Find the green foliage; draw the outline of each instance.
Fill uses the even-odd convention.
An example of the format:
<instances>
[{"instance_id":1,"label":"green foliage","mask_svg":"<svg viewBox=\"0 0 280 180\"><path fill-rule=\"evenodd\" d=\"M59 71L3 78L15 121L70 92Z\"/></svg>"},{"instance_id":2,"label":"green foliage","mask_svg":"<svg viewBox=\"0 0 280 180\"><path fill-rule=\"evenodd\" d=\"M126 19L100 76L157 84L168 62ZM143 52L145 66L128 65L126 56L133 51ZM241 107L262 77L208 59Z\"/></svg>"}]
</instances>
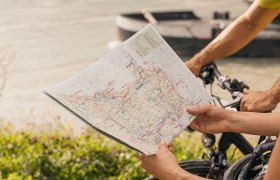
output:
<instances>
[{"instance_id":1,"label":"green foliage","mask_svg":"<svg viewBox=\"0 0 280 180\"><path fill-rule=\"evenodd\" d=\"M81 135L77 137L67 137L57 134L48 135L44 134L37 135L30 133L12 133L5 135L0 135L0 166L1 178L16 179L22 178L47 179L117 179L134 178L141 179L148 175L138 168L139 164L138 156L136 152L129 150L123 146L113 142L99 135L93 135L89 136L85 135Z\"/></svg>"},{"instance_id":2,"label":"green foliage","mask_svg":"<svg viewBox=\"0 0 280 180\"><path fill-rule=\"evenodd\" d=\"M86 132L78 136L54 132L45 133L2 131L0 133L0 179L25 179L29 180L34 179L111 179L109 180L118 179L143 179L149 175L139 168L139 164L138 153L95 132ZM174 145L174 152L178 160L187 159L196 159L200 157L202 149L199 137L200 136L183 133L180 137L175 140Z\"/></svg>"}]
</instances>

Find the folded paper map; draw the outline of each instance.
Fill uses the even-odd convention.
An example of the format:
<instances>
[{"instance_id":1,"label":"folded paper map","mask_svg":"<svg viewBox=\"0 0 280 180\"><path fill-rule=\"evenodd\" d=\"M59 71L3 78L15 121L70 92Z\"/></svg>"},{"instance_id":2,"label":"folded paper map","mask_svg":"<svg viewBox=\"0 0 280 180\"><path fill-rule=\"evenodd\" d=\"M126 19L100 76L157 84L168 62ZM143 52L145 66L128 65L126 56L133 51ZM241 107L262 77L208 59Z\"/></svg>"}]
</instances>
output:
<instances>
[{"instance_id":1,"label":"folded paper map","mask_svg":"<svg viewBox=\"0 0 280 180\"><path fill-rule=\"evenodd\" d=\"M212 99L195 76L190 71L155 29L150 25L148 25L124 42L98 61L80 73L73 77L57 84L47 89L46 93L78 116L84 121L92 127L106 135L134 149L147 155L153 154L157 153L159 141L163 140L167 143L171 142L178 135L189 125L195 117L185 111L188 106L195 106L209 103Z\"/></svg>"}]
</instances>

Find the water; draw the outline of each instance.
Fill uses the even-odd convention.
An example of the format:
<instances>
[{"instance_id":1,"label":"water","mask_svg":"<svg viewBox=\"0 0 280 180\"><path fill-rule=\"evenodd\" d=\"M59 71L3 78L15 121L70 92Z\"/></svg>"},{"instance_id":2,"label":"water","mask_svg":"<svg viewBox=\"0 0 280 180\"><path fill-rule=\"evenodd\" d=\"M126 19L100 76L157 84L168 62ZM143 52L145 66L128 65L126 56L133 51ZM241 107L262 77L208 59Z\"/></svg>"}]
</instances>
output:
<instances>
[{"instance_id":1,"label":"water","mask_svg":"<svg viewBox=\"0 0 280 180\"><path fill-rule=\"evenodd\" d=\"M221 11L229 10L234 18L248 8L247 5L241 1L231 0L213 0L209 1L201 0L87 0L10 0L8 1L0 0L0 45L8 45L16 52L17 56L16 62L8 78L7 84L0 100L0 117L6 120L9 120L18 126L42 122L50 124L48 127L54 127L54 117L62 117L62 120L75 125L75 127L80 127L83 123L70 113L54 102L43 93L43 89L55 83L63 80L79 72L93 63L109 51L107 47L108 42L117 38L116 33L115 18L119 13L130 12L137 12L144 8L151 11L158 10L194 10L196 14L205 19L211 19L213 11L218 9ZM280 69L280 64L277 59L233 59L219 62L219 66L222 72L231 76L244 80L254 89L263 90L269 88L279 75ZM218 93L225 93L217 90Z\"/></svg>"}]
</instances>

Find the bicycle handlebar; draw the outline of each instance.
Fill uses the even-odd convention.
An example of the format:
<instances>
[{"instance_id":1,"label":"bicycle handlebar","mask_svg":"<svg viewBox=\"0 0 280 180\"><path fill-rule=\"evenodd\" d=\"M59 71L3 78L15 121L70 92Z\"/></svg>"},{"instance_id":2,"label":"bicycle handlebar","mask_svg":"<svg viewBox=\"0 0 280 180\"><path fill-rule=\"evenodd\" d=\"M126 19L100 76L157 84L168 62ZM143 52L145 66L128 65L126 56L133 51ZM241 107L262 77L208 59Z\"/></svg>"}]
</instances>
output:
<instances>
[{"instance_id":1,"label":"bicycle handlebar","mask_svg":"<svg viewBox=\"0 0 280 180\"><path fill-rule=\"evenodd\" d=\"M241 82L236 79L231 79L227 76L223 75L218 69L216 65L217 64L211 63L202 68L201 73L200 71L199 77L203 80L204 84L212 84L216 78L217 82L218 80L218 85L223 89L225 89L230 92L234 100L230 101L226 101L218 97L216 97L219 102L224 108L229 107L234 107L239 108L240 106L240 102L243 95L243 89L245 88L249 89L249 86L248 86L242 82Z\"/></svg>"},{"instance_id":2,"label":"bicycle handlebar","mask_svg":"<svg viewBox=\"0 0 280 180\"><path fill-rule=\"evenodd\" d=\"M236 79L232 79L232 80L227 76L226 76L221 73L220 72L217 67L216 64L212 63L209 64L203 67L200 73L199 77L203 80L204 84L209 84L214 82L214 78L218 80L219 84L220 87L227 90L231 93L236 92L236 91L242 93L244 88L250 89L248 88L250 87L242 82L240 82Z\"/></svg>"},{"instance_id":3,"label":"bicycle handlebar","mask_svg":"<svg viewBox=\"0 0 280 180\"><path fill-rule=\"evenodd\" d=\"M213 71L214 75L219 82L221 87L224 89L226 89L232 93L233 91L232 87L231 89L230 79L226 76L221 74L217 68L218 67L214 64L212 64L213 68Z\"/></svg>"}]
</instances>

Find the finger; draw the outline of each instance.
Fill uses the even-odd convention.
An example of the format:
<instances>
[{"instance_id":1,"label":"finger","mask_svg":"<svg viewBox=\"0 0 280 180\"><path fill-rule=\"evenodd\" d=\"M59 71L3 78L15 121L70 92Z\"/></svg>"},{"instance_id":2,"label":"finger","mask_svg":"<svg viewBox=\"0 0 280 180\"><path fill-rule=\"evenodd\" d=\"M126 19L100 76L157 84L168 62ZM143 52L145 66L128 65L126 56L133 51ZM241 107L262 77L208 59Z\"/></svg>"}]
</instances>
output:
<instances>
[{"instance_id":1,"label":"finger","mask_svg":"<svg viewBox=\"0 0 280 180\"><path fill-rule=\"evenodd\" d=\"M251 105L247 106L245 111L250 112L257 112L257 111L253 109Z\"/></svg>"},{"instance_id":2,"label":"finger","mask_svg":"<svg viewBox=\"0 0 280 180\"><path fill-rule=\"evenodd\" d=\"M245 95L250 93L252 91L246 88L243 89L243 94L245 94Z\"/></svg>"},{"instance_id":3,"label":"finger","mask_svg":"<svg viewBox=\"0 0 280 180\"><path fill-rule=\"evenodd\" d=\"M172 148L173 147L173 143L171 143L167 145L168 148Z\"/></svg>"},{"instance_id":4,"label":"finger","mask_svg":"<svg viewBox=\"0 0 280 180\"><path fill-rule=\"evenodd\" d=\"M198 123L197 123L195 119L190 125L191 128L197 131L200 131Z\"/></svg>"},{"instance_id":5,"label":"finger","mask_svg":"<svg viewBox=\"0 0 280 180\"><path fill-rule=\"evenodd\" d=\"M165 145L166 145L166 143L164 139L163 138L160 142L160 144Z\"/></svg>"},{"instance_id":6,"label":"finger","mask_svg":"<svg viewBox=\"0 0 280 180\"><path fill-rule=\"evenodd\" d=\"M248 106L245 102L241 110L241 111L248 112Z\"/></svg>"},{"instance_id":7,"label":"finger","mask_svg":"<svg viewBox=\"0 0 280 180\"><path fill-rule=\"evenodd\" d=\"M256 105L255 107L253 104L250 104L246 106L245 109L247 112L263 112L261 111L259 111ZM263 109L264 112L266 110Z\"/></svg>"},{"instance_id":8,"label":"finger","mask_svg":"<svg viewBox=\"0 0 280 180\"><path fill-rule=\"evenodd\" d=\"M208 104L206 105L202 105L198 107L192 108L187 108L187 112L191 114L196 115L203 114L207 112L212 108L213 108L213 105Z\"/></svg>"},{"instance_id":9,"label":"finger","mask_svg":"<svg viewBox=\"0 0 280 180\"><path fill-rule=\"evenodd\" d=\"M173 147L169 147L169 149L168 147L169 151L173 152L171 151L173 151Z\"/></svg>"},{"instance_id":10,"label":"finger","mask_svg":"<svg viewBox=\"0 0 280 180\"><path fill-rule=\"evenodd\" d=\"M141 160L145 158L147 156L143 155L145 154L139 153L139 159Z\"/></svg>"},{"instance_id":11,"label":"finger","mask_svg":"<svg viewBox=\"0 0 280 180\"><path fill-rule=\"evenodd\" d=\"M243 111L244 109L244 97L241 98L240 107L240 111Z\"/></svg>"},{"instance_id":12,"label":"finger","mask_svg":"<svg viewBox=\"0 0 280 180\"><path fill-rule=\"evenodd\" d=\"M140 167L144 169L145 169L144 163L142 162L140 162Z\"/></svg>"},{"instance_id":13,"label":"finger","mask_svg":"<svg viewBox=\"0 0 280 180\"><path fill-rule=\"evenodd\" d=\"M240 107L240 111L245 111L245 106L247 102L247 96L246 95L241 98Z\"/></svg>"},{"instance_id":14,"label":"finger","mask_svg":"<svg viewBox=\"0 0 280 180\"><path fill-rule=\"evenodd\" d=\"M161 140L159 145L159 149L163 147L167 147L167 145L165 141L166 140Z\"/></svg>"},{"instance_id":15,"label":"finger","mask_svg":"<svg viewBox=\"0 0 280 180\"><path fill-rule=\"evenodd\" d=\"M173 144L172 143L167 146L167 148L170 150L168 151L173 151Z\"/></svg>"},{"instance_id":16,"label":"finger","mask_svg":"<svg viewBox=\"0 0 280 180\"><path fill-rule=\"evenodd\" d=\"M243 111L248 111L248 106L250 103L249 99L248 101L248 95L247 97L246 95L242 97L240 105L240 110Z\"/></svg>"}]
</instances>

